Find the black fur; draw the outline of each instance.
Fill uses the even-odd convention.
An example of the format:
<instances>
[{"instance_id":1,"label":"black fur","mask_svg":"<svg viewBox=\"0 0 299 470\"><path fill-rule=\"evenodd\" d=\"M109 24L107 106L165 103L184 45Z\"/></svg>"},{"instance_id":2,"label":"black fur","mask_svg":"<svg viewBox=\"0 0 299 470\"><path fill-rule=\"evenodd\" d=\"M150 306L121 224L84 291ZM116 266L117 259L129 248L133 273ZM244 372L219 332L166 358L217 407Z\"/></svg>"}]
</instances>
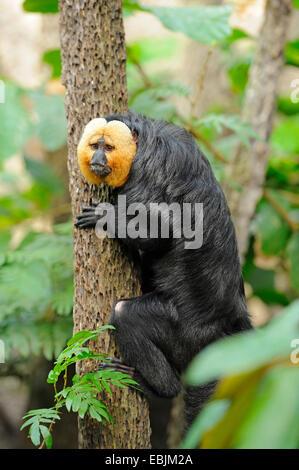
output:
<instances>
[{"instance_id":1,"label":"black fur","mask_svg":"<svg viewBox=\"0 0 299 470\"><path fill-rule=\"evenodd\" d=\"M115 119L123 122L138 135L138 146L128 179L124 186L116 190L116 194L126 195L127 203L141 202L147 206L151 202L203 203L203 244L200 249L185 250L184 238L156 239L126 239L124 243L143 252L143 272L142 285L144 296L130 299L114 308L109 321L115 326L116 339L125 364L135 368L136 377L146 393L152 392L163 397L174 397L181 391L180 376L195 355L207 345L219 338L251 328L246 302L235 234L228 207L222 190L215 178L210 165L193 138L186 130L162 121L155 121L133 113L105 117L108 121ZM213 391L214 383L204 387L188 389L185 400L187 423L191 423ZM95 222L88 214L93 226ZM84 225L79 219L78 226Z\"/></svg>"}]
</instances>

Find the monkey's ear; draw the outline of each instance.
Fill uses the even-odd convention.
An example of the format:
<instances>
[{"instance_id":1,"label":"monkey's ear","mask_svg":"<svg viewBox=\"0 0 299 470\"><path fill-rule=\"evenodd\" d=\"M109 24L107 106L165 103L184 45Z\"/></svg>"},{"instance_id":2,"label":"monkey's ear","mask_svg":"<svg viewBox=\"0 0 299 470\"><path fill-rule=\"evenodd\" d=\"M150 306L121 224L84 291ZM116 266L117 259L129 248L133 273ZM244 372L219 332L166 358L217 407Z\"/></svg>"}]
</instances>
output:
<instances>
[{"instance_id":1,"label":"monkey's ear","mask_svg":"<svg viewBox=\"0 0 299 470\"><path fill-rule=\"evenodd\" d=\"M134 142L137 143L138 141L138 135L136 131L134 129L132 132L132 137Z\"/></svg>"}]
</instances>

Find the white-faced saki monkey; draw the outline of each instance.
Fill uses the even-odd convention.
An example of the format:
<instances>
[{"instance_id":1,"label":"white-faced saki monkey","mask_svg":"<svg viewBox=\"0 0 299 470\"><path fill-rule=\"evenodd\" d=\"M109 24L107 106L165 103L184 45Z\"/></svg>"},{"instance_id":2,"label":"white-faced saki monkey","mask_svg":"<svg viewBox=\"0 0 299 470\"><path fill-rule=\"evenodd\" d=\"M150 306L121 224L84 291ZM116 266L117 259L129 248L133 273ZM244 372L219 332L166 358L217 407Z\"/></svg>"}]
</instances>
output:
<instances>
[{"instance_id":1,"label":"white-faced saki monkey","mask_svg":"<svg viewBox=\"0 0 299 470\"><path fill-rule=\"evenodd\" d=\"M129 248L141 255L141 284L143 295L136 298L119 300L115 304L108 322L116 327L114 335L123 359L111 358L111 364L102 364L102 368L111 368L131 374L139 384L146 395L155 394L161 397L175 397L181 390L181 376L192 359L206 346L220 338L252 328L247 308L235 233L230 214L223 192L213 173L209 162L200 149L192 135L184 129L166 122L153 120L133 113L123 115L113 115L92 120L86 127L78 147L78 158L81 171L86 180L93 184L105 183L114 188L115 200L119 200L118 196L125 196L125 222L128 226L135 216L129 208L131 204L143 205L146 209L146 221L151 219L151 208L164 203L164 209L159 212L159 222L169 221L169 237L162 236L163 226L151 236L149 226L142 236L119 235L118 223L115 219L114 235ZM173 204L182 211L190 205L189 218L193 229L198 229L196 203L202 207L202 242L197 246L188 246L188 233L179 233L184 224L170 214L164 217L165 208ZM191 423L213 391L215 384L211 383L204 386L187 388L185 396L185 411L187 424ZM76 226L80 228L94 228L101 217L97 212L97 203L93 201L77 217ZM119 218L119 208L117 202L114 207L114 218Z\"/></svg>"}]
</instances>

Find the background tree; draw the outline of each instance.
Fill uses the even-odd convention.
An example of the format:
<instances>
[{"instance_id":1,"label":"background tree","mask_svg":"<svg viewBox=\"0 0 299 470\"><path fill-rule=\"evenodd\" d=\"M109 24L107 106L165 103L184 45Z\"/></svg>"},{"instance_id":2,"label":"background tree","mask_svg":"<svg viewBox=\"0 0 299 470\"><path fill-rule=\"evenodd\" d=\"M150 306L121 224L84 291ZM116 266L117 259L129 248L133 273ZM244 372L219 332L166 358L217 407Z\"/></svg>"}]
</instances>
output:
<instances>
[{"instance_id":1,"label":"background tree","mask_svg":"<svg viewBox=\"0 0 299 470\"><path fill-rule=\"evenodd\" d=\"M88 205L91 198L103 201L109 201L109 192L107 188L94 189L84 181L79 171L77 163L76 150L83 128L90 119L116 112L125 112L127 107L126 70L126 54L122 15L122 2L105 0L96 2L61 0L60 5L60 21L61 51L63 67L63 82L66 87L66 110L68 125L68 139L70 186L73 214L77 215L83 205ZM133 262L126 257L117 242L109 239L98 240L94 231L81 231L74 229L74 281L75 291L73 317L75 331L96 329L100 324L107 324L113 302L117 299L138 295L139 287ZM107 403L114 420L114 426L103 426L88 418L79 421L80 437L80 446L84 448L150 448L150 429L147 401L134 391L114 390L111 402ZM104 341L95 346L99 352L107 352L111 355L117 354L112 338L108 334ZM95 364L83 363L77 368L80 374L95 369Z\"/></svg>"},{"instance_id":2,"label":"background tree","mask_svg":"<svg viewBox=\"0 0 299 470\"><path fill-rule=\"evenodd\" d=\"M278 83L284 63L284 52L293 4L292 0L272 0L267 2L264 22L258 42L255 60L250 72L249 82L247 88L243 111L243 119L250 124L262 140L252 139L250 149L243 145L238 146L231 161L229 175L226 186L226 194L234 221L237 234L240 256L243 261L248 245L248 240L250 232L250 225L258 202L262 196L269 153L269 140L272 132L278 93ZM237 186L231 182L237 182Z\"/></svg>"}]
</instances>

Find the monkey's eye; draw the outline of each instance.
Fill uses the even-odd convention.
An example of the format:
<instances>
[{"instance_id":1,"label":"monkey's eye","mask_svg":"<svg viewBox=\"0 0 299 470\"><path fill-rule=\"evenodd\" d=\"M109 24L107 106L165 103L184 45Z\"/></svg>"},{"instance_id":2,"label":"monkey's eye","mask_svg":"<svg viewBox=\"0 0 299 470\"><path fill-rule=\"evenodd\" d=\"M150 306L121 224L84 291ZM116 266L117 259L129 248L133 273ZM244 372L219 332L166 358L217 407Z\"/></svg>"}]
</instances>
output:
<instances>
[{"instance_id":1,"label":"monkey's eye","mask_svg":"<svg viewBox=\"0 0 299 470\"><path fill-rule=\"evenodd\" d=\"M90 144L90 146L93 150L97 150L99 146L98 143L92 143L94 144Z\"/></svg>"},{"instance_id":2,"label":"monkey's eye","mask_svg":"<svg viewBox=\"0 0 299 470\"><path fill-rule=\"evenodd\" d=\"M106 144L104 148L104 150L110 151L114 149L114 147L110 145Z\"/></svg>"}]
</instances>

